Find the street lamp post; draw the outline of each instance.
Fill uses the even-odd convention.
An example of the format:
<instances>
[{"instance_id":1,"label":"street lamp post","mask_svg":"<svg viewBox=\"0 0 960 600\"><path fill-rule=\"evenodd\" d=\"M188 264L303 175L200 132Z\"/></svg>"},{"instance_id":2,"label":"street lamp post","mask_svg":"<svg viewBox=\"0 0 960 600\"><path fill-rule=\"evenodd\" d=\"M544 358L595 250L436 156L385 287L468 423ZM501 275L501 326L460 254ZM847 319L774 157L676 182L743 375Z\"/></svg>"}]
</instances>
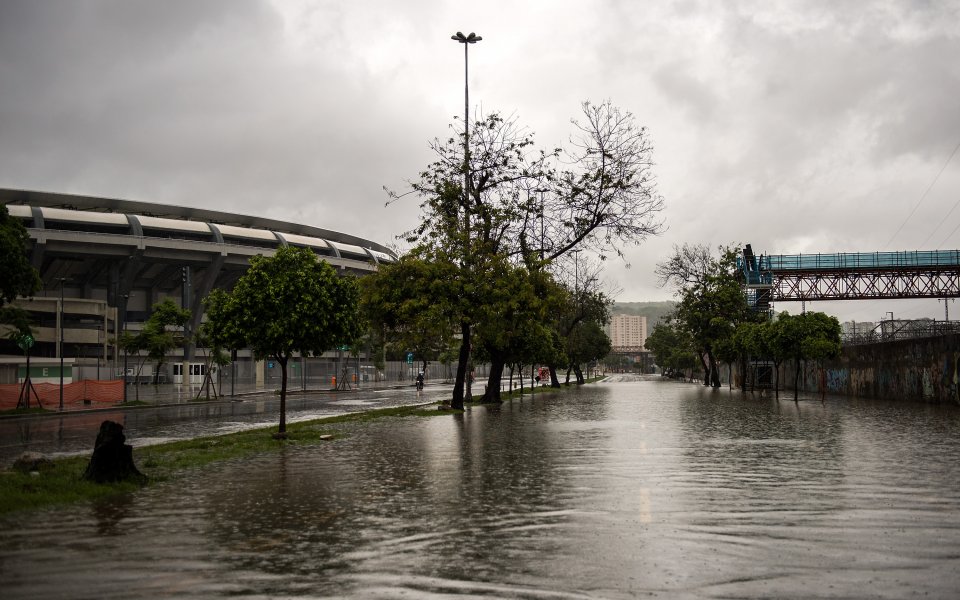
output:
<instances>
[{"instance_id":1,"label":"street lamp post","mask_svg":"<svg viewBox=\"0 0 960 600\"><path fill-rule=\"evenodd\" d=\"M469 108L468 65L468 52L469 44L473 44L483 39L472 32L466 36L461 32L458 32L450 38L464 45L465 71L465 99L464 122L464 179L465 211L469 201L471 184L469 174ZM469 228L469 213L467 211L467 224Z\"/></svg>"},{"instance_id":2,"label":"street lamp post","mask_svg":"<svg viewBox=\"0 0 960 600\"><path fill-rule=\"evenodd\" d=\"M97 337L97 344L98 348L97 355L97 380L100 381L100 375L101 357L103 353L103 346L101 342L102 324L98 324L97 327L98 334Z\"/></svg>"},{"instance_id":3,"label":"street lamp post","mask_svg":"<svg viewBox=\"0 0 960 600\"><path fill-rule=\"evenodd\" d=\"M470 45L483 39L472 31L468 36L459 31L450 38L464 45L465 85L464 118L464 185L463 189L464 197L464 224L465 228L464 243L464 267L469 270L468 258L470 243L470 210L471 186L469 154L469 91L468 49ZM463 342L467 348L467 353L466 394L468 398L472 396L471 389L471 374L469 354L470 353L469 330L468 326L464 325L464 338Z\"/></svg>"},{"instance_id":4,"label":"street lamp post","mask_svg":"<svg viewBox=\"0 0 960 600\"><path fill-rule=\"evenodd\" d=\"M58 327L59 328L58 353L60 361L59 390L59 411L63 412L64 406L63 390L64 386L64 359L63 355L64 337L64 312L63 308L64 300L64 286L65 278L59 278L60 284L60 295Z\"/></svg>"},{"instance_id":5,"label":"street lamp post","mask_svg":"<svg viewBox=\"0 0 960 600\"><path fill-rule=\"evenodd\" d=\"M127 319L127 313L129 294L124 294L123 297L124 298L122 315L121 338L124 342L124 361L122 378L123 376L123 403L126 404L128 398L127 385L128 352L125 338Z\"/></svg>"}]
</instances>

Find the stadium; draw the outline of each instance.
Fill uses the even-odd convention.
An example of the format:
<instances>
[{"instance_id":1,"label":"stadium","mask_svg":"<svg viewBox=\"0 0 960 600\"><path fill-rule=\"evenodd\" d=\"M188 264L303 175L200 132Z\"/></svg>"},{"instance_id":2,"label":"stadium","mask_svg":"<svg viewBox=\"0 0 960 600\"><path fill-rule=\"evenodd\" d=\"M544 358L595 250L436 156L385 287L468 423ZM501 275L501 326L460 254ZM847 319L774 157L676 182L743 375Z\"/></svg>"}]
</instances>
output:
<instances>
[{"instance_id":1,"label":"stadium","mask_svg":"<svg viewBox=\"0 0 960 600\"><path fill-rule=\"evenodd\" d=\"M31 312L35 342L30 351L32 381L42 383L83 380L111 380L121 377L159 380L175 383L201 383L206 364L195 357L191 345L174 352L168 359L168 371L154 374L149 364L138 374L131 372L114 341L123 330L136 330L143 324L154 304L168 298L193 312L192 331L202 320L202 300L215 288L230 289L247 268L252 255L269 255L286 245L309 248L344 275L358 275L376 270L379 264L394 262L397 255L382 244L353 235L302 224L203 209L98 197L0 188L0 201L27 229L30 239L28 254L44 285L33 298L16 300L17 305ZM24 353L12 340L0 340L0 383L14 383L24 377ZM234 378L268 384L280 375L270 362L256 364L241 352L233 367ZM336 373L332 355L311 366L301 361L291 374L295 381L326 379Z\"/></svg>"}]
</instances>

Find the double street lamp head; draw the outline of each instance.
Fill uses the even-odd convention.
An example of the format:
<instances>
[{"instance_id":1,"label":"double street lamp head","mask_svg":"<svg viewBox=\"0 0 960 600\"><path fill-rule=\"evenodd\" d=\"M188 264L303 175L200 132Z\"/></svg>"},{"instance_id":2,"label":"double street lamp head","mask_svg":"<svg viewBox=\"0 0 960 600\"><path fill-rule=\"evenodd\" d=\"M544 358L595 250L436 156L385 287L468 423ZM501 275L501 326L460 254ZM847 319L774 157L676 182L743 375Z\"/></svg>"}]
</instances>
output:
<instances>
[{"instance_id":1,"label":"double street lamp head","mask_svg":"<svg viewBox=\"0 0 960 600\"><path fill-rule=\"evenodd\" d=\"M482 40L482 36L478 36L472 32L466 36L461 32L457 31L455 35L451 36L451 39L465 44L470 43L470 44L475 43Z\"/></svg>"}]
</instances>

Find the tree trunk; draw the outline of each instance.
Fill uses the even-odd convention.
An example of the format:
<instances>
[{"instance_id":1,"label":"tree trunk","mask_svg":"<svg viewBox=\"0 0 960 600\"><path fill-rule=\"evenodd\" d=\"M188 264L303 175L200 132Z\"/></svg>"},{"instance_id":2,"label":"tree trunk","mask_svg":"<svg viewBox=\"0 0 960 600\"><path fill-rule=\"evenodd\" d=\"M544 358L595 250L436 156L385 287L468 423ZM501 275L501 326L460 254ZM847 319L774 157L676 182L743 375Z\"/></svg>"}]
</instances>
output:
<instances>
[{"instance_id":1,"label":"tree trunk","mask_svg":"<svg viewBox=\"0 0 960 600\"><path fill-rule=\"evenodd\" d=\"M280 416L278 432L274 436L275 439L284 439L287 437L286 432L286 418L285 411L286 407L287 375L287 356L277 357L277 361L281 367L281 375L280 410Z\"/></svg>"},{"instance_id":2,"label":"tree trunk","mask_svg":"<svg viewBox=\"0 0 960 600\"><path fill-rule=\"evenodd\" d=\"M748 384L748 372L747 368L748 368L749 357L745 355L741 355L741 360L739 365L740 369L741 385L741 389L743 393L746 393Z\"/></svg>"},{"instance_id":3,"label":"tree trunk","mask_svg":"<svg viewBox=\"0 0 960 600\"><path fill-rule=\"evenodd\" d=\"M585 379L581 369L578 364L573 366L573 369L576 377L576 381L577 385L581 385L585 384Z\"/></svg>"},{"instance_id":4,"label":"tree trunk","mask_svg":"<svg viewBox=\"0 0 960 600\"><path fill-rule=\"evenodd\" d=\"M715 388L721 387L719 375L719 368L716 359L711 350L708 350L708 355L710 379L709 385Z\"/></svg>"},{"instance_id":5,"label":"tree trunk","mask_svg":"<svg viewBox=\"0 0 960 600\"><path fill-rule=\"evenodd\" d=\"M464 410L465 383L467 376L467 372L470 350L470 325L465 321L461 321L461 328L462 338L459 353L457 371L451 404L451 408L458 410Z\"/></svg>"},{"instance_id":6,"label":"tree trunk","mask_svg":"<svg viewBox=\"0 0 960 600\"><path fill-rule=\"evenodd\" d=\"M488 378L487 388L482 398L482 402L487 403L498 403L502 402L500 390L503 372L505 367L505 361L501 357L493 356L491 360Z\"/></svg>"},{"instance_id":7,"label":"tree trunk","mask_svg":"<svg viewBox=\"0 0 960 600\"><path fill-rule=\"evenodd\" d=\"M703 370L704 375L703 378L703 382L704 386L708 386L710 383L710 371L708 363L705 357L704 353L698 352L698 357L701 363Z\"/></svg>"},{"instance_id":8,"label":"tree trunk","mask_svg":"<svg viewBox=\"0 0 960 600\"><path fill-rule=\"evenodd\" d=\"M558 378L555 365L549 365L550 379L551 377L550 387L555 388L560 388L561 386Z\"/></svg>"},{"instance_id":9,"label":"tree trunk","mask_svg":"<svg viewBox=\"0 0 960 600\"><path fill-rule=\"evenodd\" d=\"M795 359L795 370L794 393L794 401L797 402L798 400L798 391L800 375L800 361L799 357Z\"/></svg>"},{"instance_id":10,"label":"tree trunk","mask_svg":"<svg viewBox=\"0 0 960 600\"><path fill-rule=\"evenodd\" d=\"M780 372L779 367L780 363L774 363L775 375L775 398L779 400L779 386Z\"/></svg>"},{"instance_id":11,"label":"tree trunk","mask_svg":"<svg viewBox=\"0 0 960 600\"><path fill-rule=\"evenodd\" d=\"M572 366L568 366L566 373L566 376L564 384L565 386L569 386L570 384L570 375L572 371Z\"/></svg>"},{"instance_id":12,"label":"tree trunk","mask_svg":"<svg viewBox=\"0 0 960 600\"><path fill-rule=\"evenodd\" d=\"M135 400L139 403L139 380L142 373L142 369L145 363L146 359L145 357L137 366L136 374L134 382L135 390ZM126 377L126 374L123 376Z\"/></svg>"}]
</instances>

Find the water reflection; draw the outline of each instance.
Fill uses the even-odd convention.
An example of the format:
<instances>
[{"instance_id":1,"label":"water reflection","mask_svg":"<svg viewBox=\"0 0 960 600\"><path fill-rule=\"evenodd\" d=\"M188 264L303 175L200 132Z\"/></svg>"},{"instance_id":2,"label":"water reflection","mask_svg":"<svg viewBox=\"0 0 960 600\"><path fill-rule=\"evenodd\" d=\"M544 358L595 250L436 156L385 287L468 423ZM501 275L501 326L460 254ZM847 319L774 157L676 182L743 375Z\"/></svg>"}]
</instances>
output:
<instances>
[{"instance_id":1,"label":"water reflection","mask_svg":"<svg viewBox=\"0 0 960 600\"><path fill-rule=\"evenodd\" d=\"M63 456L90 453L102 420L113 420L124 426L128 440L134 447L208 435L217 435L257 427L267 427L277 424L279 417L279 400L273 395L241 401L200 402L194 404L79 413L75 412L28 418L0 419L0 467L9 466L22 452L35 451L54 456ZM287 399L287 422L293 422L376 408L426 403L445 393L441 387L419 395L405 389L375 390L343 394L315 393Z\"/></svg>"},{"instance_id":2,"label":"water reflection","mask_svg":"<svg viewBox=\"0 0 960 600\"><path fill-rule=\"evenodd\" d=\"M0 524L0 574L5 598L82 597L359 597L624 598L650 594L672 597L896 597L919 595L950 597L960 583L956 559L960 554L960 413L955 409L831 399L793 403L659 380L610 384L429 419L392 419L358 425L342 424L336 441L209 467L183 481L148 488L114 502L11 518Z\"/></svg>"}]
</instances>

